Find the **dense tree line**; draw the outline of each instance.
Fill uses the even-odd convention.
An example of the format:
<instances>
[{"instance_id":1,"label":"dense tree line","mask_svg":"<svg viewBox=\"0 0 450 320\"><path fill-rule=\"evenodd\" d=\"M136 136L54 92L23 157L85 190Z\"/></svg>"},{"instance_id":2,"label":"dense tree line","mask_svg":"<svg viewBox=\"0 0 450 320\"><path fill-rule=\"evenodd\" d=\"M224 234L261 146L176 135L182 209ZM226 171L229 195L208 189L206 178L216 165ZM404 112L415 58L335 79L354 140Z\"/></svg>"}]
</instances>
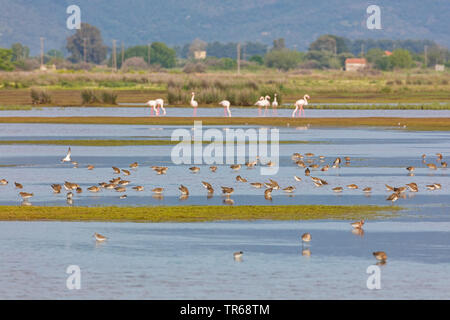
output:
<instances>
[{"instance_id":1,"label":"dense tree line","mask_svg":"<svg viewBox=\"0 0 450 320\"><path fill-rule=\"evenodd\" d=\"M342 69L345 65L345 59L353 57L365 57L373 68L384 70L391 70L397 68L409 68L417 66L432 67L437 64L444 64L450 67L450 51L446 48L438 46L435 42L428 40L352 40L331 34L327 34L319 37L311 44L306 52L301 52L287 48L284 38L275 39L271 48L265 44L257 42L242 42L240 46L241 68L259 68L263 66L283 70L289 70L295 68L324 69ZM154 42L149 45L139 45L128 47L122 52L121 48L116 48L116 65L118 69L131 70L146 69L150 67L165 68L183 67L185 72L202 72L208 69L213 70L234 70L237 66L237 42L222 43L217 41L208 43L199 39L194 39L191 43L171 48L161 42ZM84 61L88 64L97 65L101 64L113 67L113 55L112 48L104 44L100 30L94 26L83 22L80 29L67 39L66 51L71 55L65 60L63 51L53 49L44 54L44 63L56 64L60 67L75 68L75 64L83 65ZM16 69L31 70L38 68L41 60L37 57L30 57L30 49L19 43L14 43L10 49L0 49L0 70L12 70ZM196 59L194 53L198 51L206 51L207 55L206 59ZM386 55L386 50L393 53ZM427 48L425 59L424 48Z\"/></svg>"}]
</instances>

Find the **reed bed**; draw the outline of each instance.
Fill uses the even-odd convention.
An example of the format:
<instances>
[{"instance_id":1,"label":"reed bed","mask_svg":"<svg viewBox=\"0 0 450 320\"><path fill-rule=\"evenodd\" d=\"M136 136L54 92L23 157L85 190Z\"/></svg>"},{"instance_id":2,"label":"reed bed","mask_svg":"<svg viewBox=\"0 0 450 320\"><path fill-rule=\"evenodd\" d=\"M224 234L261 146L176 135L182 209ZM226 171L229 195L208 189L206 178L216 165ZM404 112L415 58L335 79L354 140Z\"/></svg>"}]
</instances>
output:
<instances>
[{"instance_id":1,"label":"reed bed","mask_svg":"<svg viewBox=\"0 0 450 320\"><path fill-rule=\"evenodd\" d=\"M371 206L363 205L341 206L313 205L284 205L282 206L190 206L166 207L40 207L0 206L0 221L98 221L121 222L151 222L155 223L166 222L196 222L238 220L302 220L325 219L351 220L364 219L369 220L397 216L402 208L394 206Z\"/></svg>"}]
</instances>

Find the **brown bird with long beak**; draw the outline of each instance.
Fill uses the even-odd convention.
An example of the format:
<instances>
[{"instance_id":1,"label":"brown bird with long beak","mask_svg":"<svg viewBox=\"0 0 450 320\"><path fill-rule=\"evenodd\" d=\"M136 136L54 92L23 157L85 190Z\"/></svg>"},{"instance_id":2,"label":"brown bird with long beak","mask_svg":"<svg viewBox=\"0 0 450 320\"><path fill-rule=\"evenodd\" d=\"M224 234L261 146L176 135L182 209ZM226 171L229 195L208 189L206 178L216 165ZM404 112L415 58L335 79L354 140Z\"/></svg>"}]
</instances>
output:
<instances>
[{"instance_id":1,"label":"brown bird with long beak","mask_svg":"<svg viewBox=\"0 0 450 320\"><path fill-rule=\"evenodd\" d=\"M228 196L229 196L234 192L234 188L230 187L223 187L222 185L221 189L222 187L222 191L223 195Z\"/></svg>"},{"instance_id":2,"label":"brown bird with long beak","mask_svg":"<svg viewBox=\"0 0 450 320\"><path fill-rule=\"evenodd\" d=\"M57 194L61 193L62 186L58 184L52 184L51 186L53 190L54 193Z\"/></svg>"},{"instance_id":3,"label":"brown bird with long beak","mask_svg":"<svg viewBox=\"0 0 450 320\"><path fill-rule=\"evenodd\" d=\"M180 185L179 189L182 195L187 195L185 196L189 195L189 191L188 188L183 185Z\"/></svg>"},{"instance_id":4,"label":"brown bird with long beak","mask_svg":"<svg viewBox=\"0 0 450 320\"><path fill-rule=\"evenodd\" d=\"M351 226L356 229L361 229L363 226L365 222L364 220L362 220L355 222L351 223Z\"/></svg>"},{"instance_id":5,"label":"brown bird with long beak","mask_svg":"<svg viewBox=\"0 0 450 320\"><path fill-rule=\"evenodd\" d=\"M120 174L121 172L121 170L120 169L116 167L112 167L113 170L115 174Z\"/></svg>"}]
</instances>

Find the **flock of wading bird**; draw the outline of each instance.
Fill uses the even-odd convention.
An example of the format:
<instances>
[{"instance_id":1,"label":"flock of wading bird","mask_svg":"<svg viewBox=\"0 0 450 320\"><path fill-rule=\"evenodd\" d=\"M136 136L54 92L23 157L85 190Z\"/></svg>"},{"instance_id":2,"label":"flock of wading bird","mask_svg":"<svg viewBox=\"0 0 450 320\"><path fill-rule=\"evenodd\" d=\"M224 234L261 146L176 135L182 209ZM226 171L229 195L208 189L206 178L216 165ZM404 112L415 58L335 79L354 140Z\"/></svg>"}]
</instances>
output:
<instances>
[{"instance_id":1,"label":"flock of wading bird","mask_svg":"<svg viewBox=\"0 0 450 320\"><path fill-rule=\"evenodd\" d=\"M271 98L269 95L261 96L257 102L253 105L258 106L258 113L261 117L261 109L264 108L264 115L266 115L269 107L272 107L273 113L275 116L277 113L277 109L279 105L277 98L277 94L275 92L273 102L270 102ZM164 104L164 100L160 98L154 100L150 100L146 103L150 108L151 115L159 116L161 115L160 108L164 117L167 113ZM303 106L308 105L308 99L310 99L309 95L305 94L302 99L297 100L294 104L295 108L292 114L292 118L304 116L305 112ZM231 110L231 104L229 100L221 100L218 104L224 108L224 117L232 117ZM195 100L195 92L192 92L191 95L190 105L193 109L193 117L197 116L198 101Z\"/></svg>"},{"instance_id":2,"label":"flock of wading bird","mask_svg":"<svg viewBox=\"0 0 450 320\"><path fill-rule=\"evenodd\" d=\"M298 167L305 168L304 175L310 178L316 187L321 187L329 184L325 180L311 175L313 170L322 171L339 168L343 160L338 156L331 165L323 165L325 157L321 156L316 157L313 153L294 153L291 158ZM97 193L104 189L110 189L122 194L119 198L126 199L126 187L132 182L117 176L106 182L101 182L86 189L92 193ZM265 188L264 195L265 199L272 200L272 191L277 190L282 190L287 193L293 193L296 188L292 185L283 188L272 178L267 182L250 182L251 186L258 189ZM66 198L69 205L73 204L74 192L79 194L83 192L79 184L65 180L64 184L51 184L54 194L60 194L63 188L67 191ZM419 191L418 185L414 182L401 186L395 187L386 185L386 189L393 192L386 200L393 202L404 196L406 191L415 192ZM114 174L128 176L132 174L131 170L136 170L140 165L136 162L129 165L129 170L112 167ZM235 204L230 197L235 191L233 187L221 186L225 204ZM262 164L258 156L254 161L245 162L245 166L249 169L253 168L259 164L270 167L276 165L272 161ZM364 219L351 224L355 234L363 235ZM78 168L78 162L72 160L72 154L70 146L68 152L61 162L71 164ZM19 196L23 199L22 205L32 205L28 200L35 194L20 191ZM206 189L208 197L212 197L215 191L211 183L202 180L202 185ZM380 251L372 253L381 264L385 263L387 256L385 252ZM180 184L179 189L181 195L180 199L187 199L189 195L189 188ZM425 153L422 157L422 163L431 170L438 170L438 165L431 162L427 163ZM152 166L151 168L159 175L165 175L169 168L162 166ZM151 190L156 198L162 198L165 189L161 187L157 187ZM447 168L446 164L441 153L437 153L436 161L440 168ZM309 243L312 239L311 234L306 233L301 236L302 243ZM425 186L429 190L436 190L442 188L441 184L434 183ZM235 172L240 171L243 166L239 164L234 164L229 167ZM96 233L94 237L98 242L106 241L106 237ZM235 181L246 184L248 180L237 174ZM406 167L409 176L414 176L415 166ZM239 261L243 255L243 251L234 252L234 258ZM345 189L339 185L331 189L338 194ZM196 174L200 172L200 167L189 167L191 173ZM131 188L137 192L144 192L144 186L135 186ZM362 189L365 194L370 194L372 187L366 187ZM350 165L351 157L344 157L346 167ZM358 185L350 184L345 187L351 189L359 189ZM218 171L218 166L210 166L209 171L214 172ZM15 189L24 189L22 184L15 182ZM0 179L0 186L10 183L5 179ZM301 177L295 175L294 180L298 182L302 181ZM87 165L87 170L94 170L94 165ZM303 255L308 255L309 249L303 251Z\"/></svg>"},{"instance_id":3,"label":"flock of wading bird","mask_svg":"<svg viewBox=\"0 0 450 320\"><path fill-rule=\"evenodd\" d=\"M331 165L325 165L325 156L320 156L316 157L313 153L306 153L303 155L299 153L294 153L291 158L296 165L301 168L305 168L304 173L305 177L309 177L316 187L322 187L329 184L327 181L321 178L312 176L313 172L322 172L338 168L343 164L342 159L338 156ZM107 182L101 182L86 189L92 193L97 193L103 190L113 190L122 194L119 199L126 199L127 186L132 182L124 179L120 176L116 176ZM272 193L276 190L282 190L287 194L291 194L297 189L293 184L282 188L276 180L270 178L265 182L251 182L248 184L257 189L264 189L264 196L266 200L272 201ZM395 186L385 185L387 191L393 192L385 199L394 202L401 198L406 198L406 191L414 193L419 192L419 187L414 181L405 185L399 186ZM74 192L78 194L83 193L83 189L76 183L65 181L64 184L51 184L54 194L60 194L64 187L67 192L66 196L68 205L73 205ZM422 163L431 170L438 170L438 168L447 168L447 163L443 161L443 157L441 153L437 153L436 161L438 165L432 162L427 163L425 154L422 155ZM222 195L225 196L224 204L234 205L234 200L229 197L236 191L233 187L221 186ZM140 165L136 162L129 165L129 170L112 167L114 174L118 175L122 175L127 177L131 175L131 170L135 171ZM276 163L269 161L263 164L258 156L254 161L249 161L244 164L249 170L258 165L273 167ZM19 194L23 201L21 205L31 205L29 199L33 197L35 193L21 192ZM206 189L208 199L214 195L215 190L212 184L206 181L202 181L202 185ZM158 199L162 199L165 190L162 186L151 189L154 198ZM79 165L77 161L72 161L70 146L67 153L61 162L66 163L71 163L77 169ZM190 193L188 187L181 184L179 190L181 194L180 199L184 200L188 198ZM164 166L152 166L151 168L159 175L165 175L169 168ZM433 183L424 186L429 190L435 190L442 189L442 185L438 183ZM234 173L240 171L243 165L239 164L233 164L230 167ZM235 180L240 183L246 183L249 181L240 175L236 175ZM341 185L331 188L334 193L342 193L344 189ZM408 172L408 176L414 176L415 167L409 166L405 168ZM347 184L345 188L355 190L360 188L357 184ZM201 172L199 167L189 167L189 171L194 174ZM362 190L366 195L370 195L372 188L366 185ZM138 185L131 188L137 192L145 191L143 186ZM0 179L0 186L8 185L9 182L5 179ZM24 189L21 183L15 182L15 188L20 190ZM345 166L349 166L351 161L350 157L344 157L345 162ZM218 170L218 166L210 166L209 170L214 173ZM294 174L294 180L300 182L304 179ZM94 170L94 165L87 165L87 170Z\"/></svg>"}]
</instances>

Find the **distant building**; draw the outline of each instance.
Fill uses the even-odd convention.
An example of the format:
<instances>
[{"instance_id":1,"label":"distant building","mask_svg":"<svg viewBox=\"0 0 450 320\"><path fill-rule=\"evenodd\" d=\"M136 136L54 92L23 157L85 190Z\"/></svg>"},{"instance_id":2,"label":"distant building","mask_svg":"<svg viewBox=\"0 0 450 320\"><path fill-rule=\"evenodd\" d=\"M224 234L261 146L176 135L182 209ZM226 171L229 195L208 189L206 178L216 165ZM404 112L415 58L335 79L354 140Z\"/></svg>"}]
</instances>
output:
<instances>
[{"instance_id":1,"label":"distant building","mask_svg":"<svg viewBox=\"0 0 450 320\"><path fill-rule=\"evenodd\" d=\"M436 64L435 67L435 71L443 71L445 70L445 66L440 64Z\"/></svg>"},{"instance_id":2,"label":"distant building","mask_svg":"<svg viewBox=\"0 0 450 320\"><path fill-rule=\"evenodd\" d=\"M384 50L384 55L387 56L391 56L392 54L392 52L386 50L385 52Z\"/></svg>"},{"instance_id":3,"label":"distant building","mask_svg":"<svg viewBox=\"0 0 450 320\"><path fill-rule=\"evenodd\" d=\"M202 60L206 58L206 51L194 51L194 58L198 60Z\"/></svg>"},{"instance_id":4,"label":"distant building","mask_svg":"<svg viewBox=\"0 0 450 320\"><path fill-rule=\"evenodd\" d=\"M367 63L366 59L362 58L349 58L345 60L345 70L348 71L355 71L363 69L367 67Z\"/></svg>"}]
</instances>

